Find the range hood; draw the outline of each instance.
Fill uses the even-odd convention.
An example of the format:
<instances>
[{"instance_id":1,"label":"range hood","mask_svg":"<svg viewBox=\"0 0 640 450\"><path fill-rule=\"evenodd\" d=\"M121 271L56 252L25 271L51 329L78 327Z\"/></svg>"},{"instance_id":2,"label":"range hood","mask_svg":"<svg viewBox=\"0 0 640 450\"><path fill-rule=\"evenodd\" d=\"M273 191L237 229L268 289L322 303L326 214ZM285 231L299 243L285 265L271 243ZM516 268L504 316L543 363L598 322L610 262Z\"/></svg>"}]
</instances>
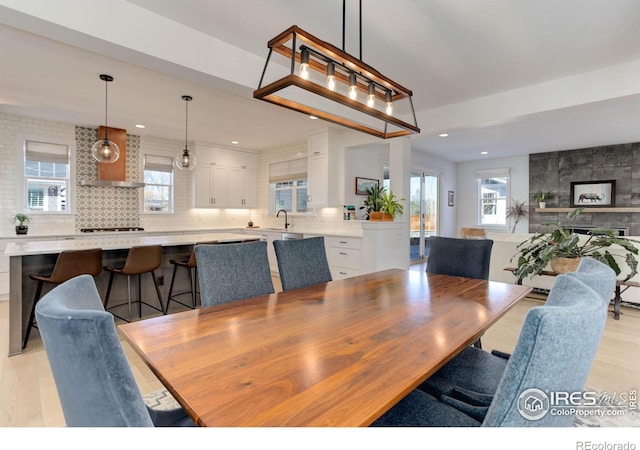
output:
<instances>
[{"instance_id":1,"label":"range hood","mask_svg":"<svg viewBox=\"0 0 640 450\"><path fill-rule=\"evenodd\" d=\"M120 151L120 157L115 163L103 163L97 162L97 180L87 180L83 179L78 182L78 185L83 186L119 187L128 188L137 188L144 187L145 183L130 181L126 181L126 130L100 126L98 130L98 139L103 139L107 130L109 139L116 143Z\"/></svg>"}]
</instances>

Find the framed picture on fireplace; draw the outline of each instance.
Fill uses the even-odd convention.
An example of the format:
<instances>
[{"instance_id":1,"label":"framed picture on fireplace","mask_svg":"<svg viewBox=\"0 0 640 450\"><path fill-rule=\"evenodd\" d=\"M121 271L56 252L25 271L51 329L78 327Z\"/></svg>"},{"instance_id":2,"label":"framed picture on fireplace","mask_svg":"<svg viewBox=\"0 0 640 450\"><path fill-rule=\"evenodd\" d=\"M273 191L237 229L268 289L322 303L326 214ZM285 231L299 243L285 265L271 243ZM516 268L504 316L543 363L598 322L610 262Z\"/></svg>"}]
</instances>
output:
<instances>
[{"instance_id":1,"label":"framed picture on fireplace","mask_svg":"<svg viewBox=\"0 0 640 450\"><path fill-rule=\"evenodd\" d=\"M571 182L571 200L570 207L611 207L615 206L615 180L605 180L601 181Z\"/></svg>"}]
</instances>

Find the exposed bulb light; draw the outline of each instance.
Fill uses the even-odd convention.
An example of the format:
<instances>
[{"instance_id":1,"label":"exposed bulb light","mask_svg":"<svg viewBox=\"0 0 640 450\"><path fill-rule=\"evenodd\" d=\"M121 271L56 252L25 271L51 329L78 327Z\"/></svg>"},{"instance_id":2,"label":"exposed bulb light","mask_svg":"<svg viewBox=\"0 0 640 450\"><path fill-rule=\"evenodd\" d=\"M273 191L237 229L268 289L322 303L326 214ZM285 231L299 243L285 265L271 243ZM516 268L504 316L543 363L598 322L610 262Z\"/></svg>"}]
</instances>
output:
<instances>
[{"instance_id":1,"label":"exposed bulb light","mask_svg":"<svg viewBox=\"0 0 640 450\"><path fill-rule=\"evenodd\" d=\"M333 62L329 62L327 65L327 72L326 85L328 90L335 92L336 90L335 66Z\"/></svg>"},{"instance_id":2,"label":"exposed bulb light","mask_svg":"<svg viewBox=\"0 0 640 450\"><path fill-rule=\"evenodd\" d=\"M301 61L299 69L299 74L302 79L307 80L308 80L310 76L309 67L309 51L305 48L303 48L301 52Z\"/></svg>"},{"instance_id":3,"label":"exposed bulb light","mask_svg":"<svg viewBox=\"0 0 640 450\"><path fill-rule=\"evenodd\" d=\"M357 100L357 81L355 73L351 73L349 80L349 82L348 95L351 100Z\"/></svg>"},{"instance_id":4,"label":"exposed bulb light","mask_svg":"<svg viewBox=\"0 0 640 450\"><path fill-rule=\"evenodd\" d=\"M373 82L371 82L368 87L367 106L371 108L375 107L375 86Z\"/></svg>"},{"instance_id":5,"label":"exposed bulb light","mask_svg":"<svg viewBox=\"0 0 640 450\"><path fill-rule=\"evenodd\" d=\"M185 145L184 150L177 154L174 160L176 167L180 170L187 170L191 171L195 169L196 163L196 155L188 150L188 137L187 133L188 125L188 102L192 100L192 96L185 95L181 97L185 102Z\"/></svg>"},{"instance_id":6,"label":"exposed bulb light","mask_svg":"<svg viewBox=\"0 0 640 450\"><path fill-rule=\"evenodd\" d=\"M393 115L393 109L392 96L391 91L387 91L386 93L386 97L385 110L386 114L390 116Z\"/></svg>"},{"instance_id":7,"label":"exposed bulb light","mask_svg":"<svg viewBox=\"0 0 640 450\"><path fill-rule=\"evenodd\" d=\"M107 90L108 83L113 81L113 76L102 74L98 77L105 82L105 134L104 138L99 140L93 144L91 151L93 158L102 163L115 163L119 158L120 152L118 146L112 141L108 139L107 108Z\"/></svg>"}]
</instances>

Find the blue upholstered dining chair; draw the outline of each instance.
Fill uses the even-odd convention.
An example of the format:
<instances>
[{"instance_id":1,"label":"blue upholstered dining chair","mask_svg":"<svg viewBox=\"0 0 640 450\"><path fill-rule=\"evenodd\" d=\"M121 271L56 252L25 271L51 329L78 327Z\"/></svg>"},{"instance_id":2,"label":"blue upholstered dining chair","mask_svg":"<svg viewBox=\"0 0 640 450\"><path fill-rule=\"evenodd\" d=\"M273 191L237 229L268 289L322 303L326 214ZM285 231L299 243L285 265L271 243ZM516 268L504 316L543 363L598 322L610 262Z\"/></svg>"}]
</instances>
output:
<instances>
[{"instance_id":1,"label":"blue upholstered dining chair","mask_svg":"<svg viewBox=\"0 0 640 450\"><path fill-rule=\"evenodd\" d=\"M181 408L163 411L153 410L145 405L117 335L113 315L105 311L93 279L90 275L82 275L74 278L56 287L41 299L36 306L36 315L45 349L54 378L67 426L78 427L113 427L180 426L195 426Z\"/></svg>"},{"instance_id":2,"label":"blue upholstered dining chair","mask_svg":"<svg viewBox=\"0 0 640 450\"><path fill-rule=\"evenodd\" d=\"M507 364L508 354L495 351L491 353L472 347L467 347L421 385L419 389L437 397L443 395L451 397L458 395L463 392L468 395L488 399L487 406L491 399L486 397L494 395ZM567 274L582 281L599 295L603 303L608 304L615 287L616 277L614 271L608 266L591 258L582 258L576 272ZM550 295L546 302L547 306L555 306L557 302L562 302L563 298L556 295ZM606 308L602 313L607 314Z\"/></svg>"},{"instance_id":3,"label":"blue upholstered dining chair","mask_svg":"<svg viewBox=\"0 0 640 450\"><path fill-rule=\"evenodd\" d=\"M465 277L469 278L489 280L490 263L493 240L485 239L463 239L434 236L429 236L429 252L427 263L426 272L431 273ZM473 344L474 347L481 348L481 338L478 338Z\"/></svg>"},{"instance_id":4,"label":"blue upholstered dining chair","mask_svg":"<svg viewBox=\"0 0 640 450\"><path fill-rule=\"evenodd\" d=\"M451 238L436 236L429 236L429 252L427 263L426 272L429 273L441 274L488 280L489 276L490 260L493 241L489 239L465 239Z\"/></svg>"},{"instance_id":5,"label":"blue upholstered dining chair","mask_svg":"<svg viewBox=\"0 0 640 450\"><path fill-rule=\"evenodd\" d=\"M196 245L194 249L198 263L198 275L202 308L257 296L265 295L275 292L270 272L267 254L266 241L251 242L231 244Z\"/></svg>"},{"instance_id":6,"label":"blue upholstered dining chair","mask_svg":"<svg viewBox=\"0 0 640 450\"><path fill-rule=\"evenodd\" d=\"M598 293L575 277L568 275L559 275L550 292L547 304L530 309L526 316L517 344L502 373L498 387L487 406L481 397L470 398L465 391L460 391L458 397L442 395L439 399L419 389L413 391L373 424L377 426L543 426L571 426L574 419L573 415L544 414L544 407L538 411L540 418L525 409L527 399L544 402L539 393L564 392L579 392L583 389L604 328L607 306Z\"/></svg>"},{"instance_id":7,"label":"blue upholstered dining chair","mask_svg":"<svg viewBox=\"0 0 640 450\"><path fill-rule=\"evenodd\" d=\"M332 281L332 278L327 259L324 241L324 237L315 237L313 238L291 240L277 240L273 242L283 291L294 289L326 282Z\"/></svg>"}]
</instances>

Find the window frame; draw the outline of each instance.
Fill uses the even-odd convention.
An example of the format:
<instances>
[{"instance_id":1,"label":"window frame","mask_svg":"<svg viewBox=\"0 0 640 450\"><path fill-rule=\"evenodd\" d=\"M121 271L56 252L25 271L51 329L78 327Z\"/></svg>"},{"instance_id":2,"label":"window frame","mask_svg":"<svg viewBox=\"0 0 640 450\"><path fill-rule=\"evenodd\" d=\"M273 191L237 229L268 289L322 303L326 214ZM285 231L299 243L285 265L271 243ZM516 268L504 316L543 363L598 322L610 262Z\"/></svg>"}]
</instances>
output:
<instances>
[{"instance_id":1,"label":"window frame","mask_svg":"<svg viewBox=\"0 0 640 450\"><path fill-rule=\"evenodd\" d=\"M477 171L475 175L476 185L476 197L477 219L477 225L484 228L503 229L508 229L508 220L506 217L506 208L510 203L511 193L510 195L511 183L510 169L505 168L503 169L493 169ZM496 196L493 202L499 211L499 204L504 198L504 223L484 223L482 219L484 215L483 213L489 199L484 196L482 190L483 188L482 181L491 178L505 178L505 193L504 197Z\"/></svg>"},{"instance_id":2,"label":"window frame","mask_svg":"<svg viewBox=\"0 0 640 450\"><path fill-rule=\"evenodd\" d=\"M151 151L141 151L140 166L141 178L145 185L142 189L142 194L140 197L140 214L155 215L168 215L175 214L175 196L176 174L176 170L174 162L174 155L169 155L164 152L160 151L155 152ZM145 164L147 156L150 156L160 158L166 158L171 161L171 185L152 183L147 183L145 180ZM148 185L151 186L169 186L169 211L147 211L145 208L145 191Z\"/></svg>"},{"instance_id":3,"label":"window frame","mask_svg":"<svg viewBox=\"0 0 640 450\"><path fill-rule=\"evenodd\" d=\"M27 134L17 136L16 155L16 176L19 180L16 189L16 209L29 215L52 216L62 215L67 216L75 214L76 210L76 140L58 136ZM36 142L55 145L66 146L68 150L68 174L67 178L59 178L53 177L51 179L66 180L65 210L61 211L54 211L34 210L29 208L28 191L28 180L30 177L26 175L26 158L27 142Z\"/></svg>"}]
</instances>

